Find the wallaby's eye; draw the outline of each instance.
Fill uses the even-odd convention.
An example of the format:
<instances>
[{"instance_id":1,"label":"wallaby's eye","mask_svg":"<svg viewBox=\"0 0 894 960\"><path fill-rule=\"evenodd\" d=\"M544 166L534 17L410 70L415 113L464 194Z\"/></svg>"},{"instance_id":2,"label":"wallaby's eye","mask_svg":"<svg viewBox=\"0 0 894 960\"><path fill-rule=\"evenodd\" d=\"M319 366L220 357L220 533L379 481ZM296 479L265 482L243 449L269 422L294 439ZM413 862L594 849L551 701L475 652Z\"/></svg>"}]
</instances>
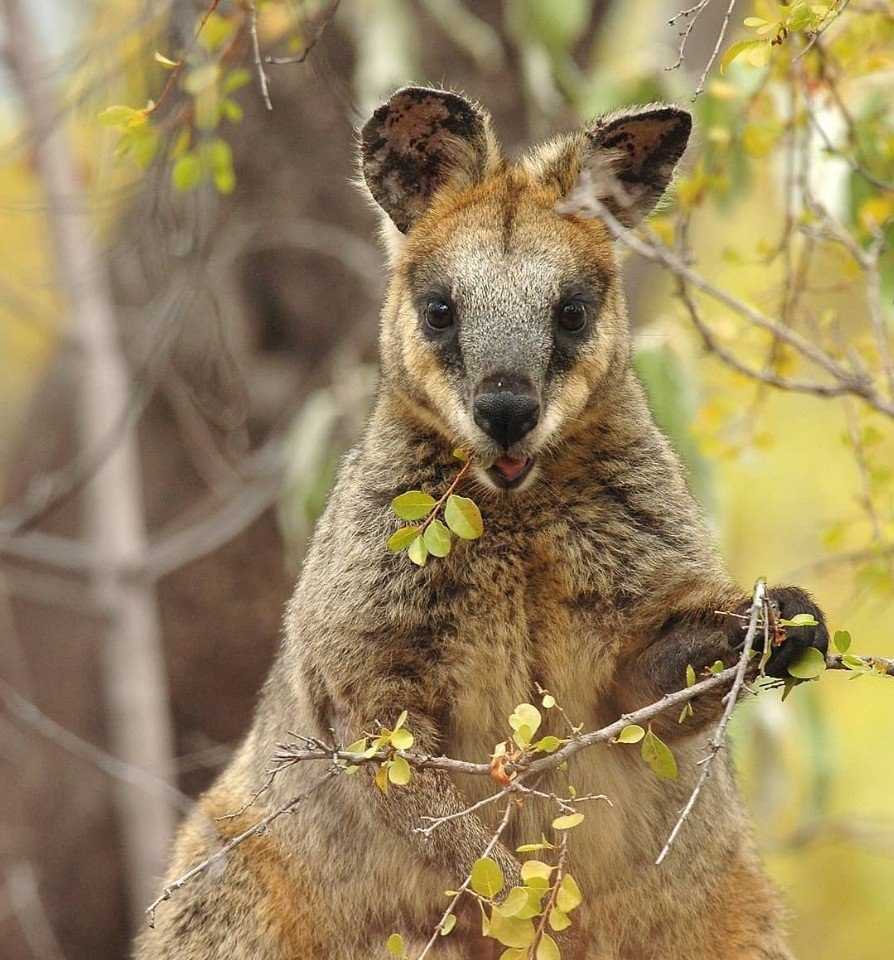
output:
<instances>
[{"instance_id":1,"label":"wallaby's eye","mask_svg":"<svg viewBox=\"0 0 894 960\"><path fill-rule=\"evenodd\" d=\"M441 297L430 297L424 304L423 313L426 326L435 331L442 331L448 329L454 323L454 309L451 303Z\"/></svg>"},{"instance_id":2,"label":"wallaby's eye","mask_svg":"<svg viewBox=\"0 0 894 960\"><path fill-rule=\"evenodd\" d=\"M586 325L588 317L586 305L579 300L572 299L563 303L559 308L557 318L558 325L563 331L574 333L582 331Z\"/></svg>"}]
</instances>

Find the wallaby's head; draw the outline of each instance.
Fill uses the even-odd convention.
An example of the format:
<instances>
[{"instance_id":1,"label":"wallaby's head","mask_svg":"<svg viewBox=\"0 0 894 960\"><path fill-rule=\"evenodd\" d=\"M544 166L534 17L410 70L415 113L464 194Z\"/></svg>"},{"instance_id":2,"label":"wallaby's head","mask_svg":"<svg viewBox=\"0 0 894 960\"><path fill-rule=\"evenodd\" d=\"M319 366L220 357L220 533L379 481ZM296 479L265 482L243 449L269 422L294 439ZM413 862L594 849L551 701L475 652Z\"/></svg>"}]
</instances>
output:
<instances>
[{"instance_id":1,"label":"wallaby's head","mask_svg":"<svg viewBox=\"0 0 894 960\"><path fill-rule=\"evenodd\" d=\"M611 236L600 217L607 211L625 226L633 226L650 212L666 189L692 128L689 114L673 106L658 106L598 120L589 128L541 145L515 164L505 159L493 135L488 114L462 97L449 92L411 87L397 91L364 125L361 135L361 172L371 195L391 220L393 272L382 320L383 386L449 443L463 445L493 465L486 474L496 488L518 488L530 480L536 461L580 423L586 406L629 364L629 336L624 298Z\"/></svg>"}]
</instances>

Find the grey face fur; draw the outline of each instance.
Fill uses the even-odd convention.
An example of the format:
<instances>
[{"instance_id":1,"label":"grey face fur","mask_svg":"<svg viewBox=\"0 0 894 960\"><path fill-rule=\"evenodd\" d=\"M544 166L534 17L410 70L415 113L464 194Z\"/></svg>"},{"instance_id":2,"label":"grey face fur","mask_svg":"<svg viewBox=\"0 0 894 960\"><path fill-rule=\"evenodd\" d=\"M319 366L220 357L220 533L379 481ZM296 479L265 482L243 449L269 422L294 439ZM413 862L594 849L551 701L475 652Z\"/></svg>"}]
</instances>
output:
<instances>
[{"instance_id":1,"label":"grey face fur","mask_svg":"<svg viewBox=\"0 0 894 960\"><path fill-rule=\"evenodd\" d=\"M436 296L443 292L453 304L453 327L437 334L424 330L424 318L420 318L426 345L437 352L457 401L453 406L455 430L476 449L491 457L507 452L517 456L536 454L554 436L558 421L553 408L568 369L597 350L601 342L601 322L606 282L596 266L578 263L565 252L545 245L525 224L508 237L498 229L471 237L462 231L452 235L432 259L437 264L422 281L418 302L424 306L427 288ZM519 390L532 395L541 404L537 425L521 439L504 450L475 420L474 407L477 396L492 390ZM578 331L564 331L557 318L562 306L571 302L578 303L585 312L584 326ZM543 212L545 220L556 215Z\"/></svg>"}]
</instances>

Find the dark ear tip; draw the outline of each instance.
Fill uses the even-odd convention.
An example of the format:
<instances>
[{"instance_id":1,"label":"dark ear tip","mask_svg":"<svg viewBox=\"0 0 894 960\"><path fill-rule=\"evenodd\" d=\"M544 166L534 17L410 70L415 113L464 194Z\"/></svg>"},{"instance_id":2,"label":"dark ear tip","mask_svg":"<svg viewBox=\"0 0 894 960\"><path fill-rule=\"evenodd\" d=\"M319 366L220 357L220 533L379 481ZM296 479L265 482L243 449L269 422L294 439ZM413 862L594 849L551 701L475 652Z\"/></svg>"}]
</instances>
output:
<instances>
[{"instance_id":1,"label":"dark ear tip","mask_svg":"<svg viewBox=\"0 0 894 960\"><path fill-rule=\"evenodd\" d=\"M468 100L461 95L447 90L412 85L399 88L393 92L385 102L375 110L373 116L379 114L383 115L396 106L417 104L429 99L440 100L456 108L473 109Z\"/></svg>"},{"instance_id":2,"label":"dark ear tip","mask_svg":"<svg viewBox=\"0 0 894 960\"><path fill-rule=\"evenodd\" d=\"M683 108L673 105L667 105L645 111L637 116L663 122L674 123L678 128L681 133L685 131L687 133L691 131L693 125L693 121L691 113Z\"/></svg>"}]
</instances>

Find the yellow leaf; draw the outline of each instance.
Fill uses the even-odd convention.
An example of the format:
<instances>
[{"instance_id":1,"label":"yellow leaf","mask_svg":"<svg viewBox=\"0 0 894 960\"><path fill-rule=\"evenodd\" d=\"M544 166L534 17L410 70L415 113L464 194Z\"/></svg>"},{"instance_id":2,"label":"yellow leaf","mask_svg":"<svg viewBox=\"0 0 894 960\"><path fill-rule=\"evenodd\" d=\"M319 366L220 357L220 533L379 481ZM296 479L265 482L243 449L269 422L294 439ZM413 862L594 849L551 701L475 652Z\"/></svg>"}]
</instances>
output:
<instances>
[{"instance_id":1,"label":"yellow leaf","mask_svg":"<svg viewBox=\"0 0 894 960\"><path fill-rule=\"evenodd\" d=\"M164 55L157 50L154 55L155 60L167 69L174 69L180 65L180 61L174 61Z\"/></svg>"},{"instance_id":2,"label":"yellow leaf","mask_svg":"<svg viewBox=\"0 0 894 960\"><path fill-rule=\"evenodd\" d=\"M566 830L574 828L584 820L584 815L580 813L572 813L574 814L565 815L557 817L552 823L553 828L560 830Z\"/></svg>"}]
</instances>

